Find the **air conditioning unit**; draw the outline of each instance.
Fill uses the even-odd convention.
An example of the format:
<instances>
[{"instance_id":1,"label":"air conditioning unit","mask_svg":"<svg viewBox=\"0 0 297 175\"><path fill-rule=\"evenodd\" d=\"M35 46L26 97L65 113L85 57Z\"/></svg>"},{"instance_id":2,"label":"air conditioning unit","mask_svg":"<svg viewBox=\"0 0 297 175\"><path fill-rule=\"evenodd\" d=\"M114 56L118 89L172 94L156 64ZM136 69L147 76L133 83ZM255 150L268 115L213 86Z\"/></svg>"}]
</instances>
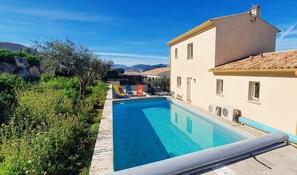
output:
<instances>
[{"instance_id":1,"label":"air conditioning unit","mask_svg":"<svg viewBox=\"0 0 297 175\"><path fill-rule=\"evenodd\" d=\"M175 96L175 92L174 91L170 91L170 94L173 98Z\"/></svg>"},{"instance_id":2,"label":"air conditioning unit","mask_svg":"<svg viewBox=\"0 0 297 175\"><path fill-rule=\"evenodd\" d=\"M209 105L208 109L209 111L210 112L216 115L221 116L221 107L216 105L215 105L211 104L213 105Z\"/></svg>"},{"instance_id":3,"label":"air conditioning unit","mask_svg":"<svg viewBox=\"0 0 297 175\"><path fill-rule=\"evenodd\" d=\"M182 100L182 95L177 94L177 97L176 98L180 100Z\"/></svg>"},{"instance_id":4,"label":"air conditioning unit","mask_svg":"<svg viewBox=\"0 0 297 175\"><path fill-rule=\"evenodd\" d=\"M228 120L237 122L238 121L238 117L241 116L241 111L237 109L230 107L222 107L221 114L222 112L222 116L227 118Z\"/></svg>"}]
</instances>

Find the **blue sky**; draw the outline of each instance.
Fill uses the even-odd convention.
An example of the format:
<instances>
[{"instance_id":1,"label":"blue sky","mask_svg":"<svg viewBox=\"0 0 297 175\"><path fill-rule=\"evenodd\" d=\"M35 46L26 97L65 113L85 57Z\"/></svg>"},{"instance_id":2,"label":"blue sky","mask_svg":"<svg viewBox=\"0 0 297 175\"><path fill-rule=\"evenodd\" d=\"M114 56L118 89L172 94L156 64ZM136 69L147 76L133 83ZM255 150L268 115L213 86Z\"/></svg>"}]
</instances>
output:
<instances>
[{"instance_id":1,"label":"blue sky","mask_svg":"<svg viewBox=\"0 0 297 175\"><path fill-rule=\"evenodd\" d=\"M296 0L277 1L271 0L256 0L252 1L248 0L210 0L206 1L188 0L181 1L165 0L152 0L148 1L132 0L52 0L45 1L37 0L1 0L0 13L0 41L7 41L19 43L30 46L33 40L43 40L51 38L62 39L68 37L80 44L88 46L95 52L99 52L102 58L113 59L115 63L128 65L139 64L150 64L169 63L169 49L166 43L170 40L205 21L209 18L232 14L248 11L252 4L257 4L261 6L261 17L273 25L279 28L282 32L277 35L277 50L297 49L297 15L296 10L297 4Z\"/></svg>"}]
</instances>

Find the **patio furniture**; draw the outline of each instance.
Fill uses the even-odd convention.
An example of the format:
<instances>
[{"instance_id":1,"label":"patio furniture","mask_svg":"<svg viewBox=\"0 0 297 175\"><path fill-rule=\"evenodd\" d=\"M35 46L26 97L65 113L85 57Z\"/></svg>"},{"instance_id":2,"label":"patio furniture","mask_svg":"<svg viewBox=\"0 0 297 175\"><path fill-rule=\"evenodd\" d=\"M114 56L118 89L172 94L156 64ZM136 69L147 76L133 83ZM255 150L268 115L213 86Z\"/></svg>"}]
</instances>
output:
<instances>
[{"instance_id":1,"label":"patio furniture","mask_svg":"<svg viewBox=\"0 0 297 175\"><path fill-rule=\"evenodd\" d=\"M138 84L137 89L136 97L137 96L143 96L143 85L142 84Z\"/></svg>"},{"instance_id":2,"label":"patio furniture","mask_svg":"<svg viewBox=\"0 0 297 175\"><path fill-rule=\"evenodd\" d=\"M130 84L126 84L126 93L130 96L134 96L133 91L132 93L131 85Z\"/></svg>"}]
</instances>

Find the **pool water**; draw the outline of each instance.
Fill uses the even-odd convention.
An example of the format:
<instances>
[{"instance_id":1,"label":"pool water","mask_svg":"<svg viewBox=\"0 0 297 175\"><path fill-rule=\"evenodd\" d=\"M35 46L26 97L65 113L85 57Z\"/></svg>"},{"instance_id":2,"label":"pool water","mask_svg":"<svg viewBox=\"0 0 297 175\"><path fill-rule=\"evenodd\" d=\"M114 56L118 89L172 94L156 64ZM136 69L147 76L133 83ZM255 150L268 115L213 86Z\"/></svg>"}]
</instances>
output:
<instances>
[{"instance_id":1,"label":"pool water","mask_svg":"<svg viewBox=\"0 0 297 175\"><path fill-rule=\"evenodd\" d=\"M198 151L231 143L246 139L246 137L227 128L203 116L193 112L179 105L173 103L164 98L160 98L156 99L132 100L114 102L113 107L113 131L114 153L114 170L116 171L137 166L178 156Z\"/></svg>"}]
</instances>

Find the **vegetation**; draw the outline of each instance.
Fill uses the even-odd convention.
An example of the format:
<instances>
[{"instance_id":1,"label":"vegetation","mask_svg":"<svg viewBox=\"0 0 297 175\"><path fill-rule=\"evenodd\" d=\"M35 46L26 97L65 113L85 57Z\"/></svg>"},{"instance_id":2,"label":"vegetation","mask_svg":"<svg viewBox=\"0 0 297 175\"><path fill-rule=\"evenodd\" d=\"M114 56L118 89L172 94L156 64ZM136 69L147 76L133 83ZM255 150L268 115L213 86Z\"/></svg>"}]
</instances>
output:
<instances>
[{"instance_id":1,"label":"vegetation","mask_svg":"<svg viewBox=\"0 0 297 175\"><path fill-rule=\"evenodd\" d=\"M160 77L162 78L156 78L150 83L152 84L154 88L159 89L161 89L163 91L169 91L170 85L170 79L164 76Z\"/></svg>"},{"instance_id":2,"label":"vegetation","mask_svg":"<svg viewBox=\"0 0 297 175\"><path fill-rule=\"evenodd\" d=\"M6 50L1 50L0 48L0 62L7 62L5 63L15 64L15 62L14 58L17 57L22 57L27 60L30 66L35 66L39 65L40 61L39 57L25 52L19 52L21 51L14 52Z\"/></svg>"},{"instance_id":3,"label":"vegetation","mask_svg":"<svg viewBox=\"0 0 297 175\"><path fill-rule=\"evenodd\" d=\"M98 55L95 54L86 47L76 44L72 41L68 39L64 41L58 40L50 40L42 42L35 41L34 50L35 48L41 57L43 65L46 70L54 74L57 70L66 69L70 72L77 76L79 80L80 90L80 95L83 96L85 95L86 87L95 79L101 80L105 76L107 72L111 67L113 63L112 61L107 61L99 59Z\"/></svg>"},{"instance_id":4,"label":"vegetation","mask_svg":"<svg viewBox=\"0 0 297 175\"><path fill-rule=\"evenodd\" d=\"M1 89L1 93L6 94L12 94L7 98L1 98L0 103L2 105L1 109L13 109L2 113L6 119L2 121L0 132L1 139L0 154L0 174L77 174L84 167L88 167L90 162L97 133L101 112L105 99L107 88L106 83L99 83L94 86L88 86L85 100L78 97L78 79L75 77L72 78L43 76L39 82L33 84L24 82L22 79L13 75L4 74L0 74Z\"/></svg>"},{"instance_id":5,"label":"vegetation","mask_svg":"<svg viewBox=\"0 0 297 175\"><path fill-rule=\"evenodd\" d=\"M54 52L45 53L46 50L35 50L37 56L24 55L29 60L31 64L35 64L34 59L42 56L41 62L46 64L56 60L56 65L63 64L73 72L75 76L65 77L58 76L50 72L42 74L38 81L30 82L26 81L21 77L4 73L0 75L0 174L6 175L25 174L39 174L43 175L50 174L87 174L90 164L106 94L108 89L107 85L99 80L109 68L111 62L99 60L94 54L85 47L79 46L68 40L66 41L52 41L40 43L40 47L46 46L56 51L54 56ZM0 61L12 59L17 54L28 54L26 53L16 53L0 51Z\"/></svg>"}]
</instances>

